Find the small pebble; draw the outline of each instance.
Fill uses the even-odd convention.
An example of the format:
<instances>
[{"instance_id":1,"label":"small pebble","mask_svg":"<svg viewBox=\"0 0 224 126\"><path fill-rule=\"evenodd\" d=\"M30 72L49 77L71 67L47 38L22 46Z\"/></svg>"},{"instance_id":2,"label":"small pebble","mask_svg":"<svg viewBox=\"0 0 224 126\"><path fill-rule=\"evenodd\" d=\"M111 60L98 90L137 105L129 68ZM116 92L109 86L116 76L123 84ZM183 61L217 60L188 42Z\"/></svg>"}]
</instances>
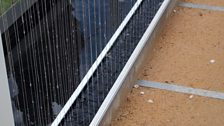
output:
<instances>
[{"instance_id":1,"label":"small pebble","mask_svg":"<svg viewBox=\"0 0 224 126\"><path fill-rule=\"evenodd\" d=\"M146 102L151 103L152 103L153 105L154 101L150 99Z\"/></svg>"},{"instance_id":2,"label":"small pebble","mask_svg":"<svg viewBox=\"0 0 224 126\"><path fill-rule=\"evenodd\" d=\"M169 83L169 81L165 81L165 83Z\"/></svg>"},{"instance_id":3,"label":"small pebble","mask_svg":"<svg viewBox=\"0 0 224 126\"><path fill-rule=\"evenodd\" d=\"M141 96L142 95L146 94L144 92L140 92Z\"/></svg>"},{"instance_id":4,"label":"small pebble","mask_svg":"<svg viewBox=\"0 0 224 126\"><path fill-rule=\"evenodd\" d=\"M191 100L194 96L195 95L190 95L189 97Z\"/></svg>"},{"instance_id":5,"label":"small pebble","mask_svg":"<svg viewBox=\"0 0 224 126\"><path fill-rule=\"evenodd\" d=\"M139 88L139 85L135 84L137 85L134 85L134 88L137 88L135 89Z\"/></svg>"},{"instance_id":6,"label":"small pebble","mask_svg":"<svg viewBox=\"0 0 224 126\"><path fill-rule=\"evenodd\" d=\"M215 63L215 60L213 59L209 61L211 62L209 63Z\"/></svg>"},{"instance_id":7,"label":"small pebble","mask_svg":"<svg viewBox=\"0 0 224 126\"><path fill-rule=\"evenodd\" d=\"M176 13L177 12L174 8L173 12Z\"/></svg>"}]
</instances>

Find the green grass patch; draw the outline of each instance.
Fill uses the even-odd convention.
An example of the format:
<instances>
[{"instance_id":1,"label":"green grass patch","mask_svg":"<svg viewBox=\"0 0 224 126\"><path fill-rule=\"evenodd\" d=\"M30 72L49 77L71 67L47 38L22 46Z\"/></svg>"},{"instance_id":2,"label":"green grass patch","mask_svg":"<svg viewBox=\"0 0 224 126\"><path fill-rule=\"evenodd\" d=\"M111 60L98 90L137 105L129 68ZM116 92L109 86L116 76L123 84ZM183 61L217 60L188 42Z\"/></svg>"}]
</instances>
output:
<instances>
[{"instance_id":1,"label":"green grass patch","mask_svg":"<svg viewBox=\"0 0 224 126\"><path fill-rule=\"evenodd\" d=\"M17 1L18 0L0 0L0 15L2 15L6 10L7 12L7 9L11 7L11 5Z\"/></svg>"}]
</instances>

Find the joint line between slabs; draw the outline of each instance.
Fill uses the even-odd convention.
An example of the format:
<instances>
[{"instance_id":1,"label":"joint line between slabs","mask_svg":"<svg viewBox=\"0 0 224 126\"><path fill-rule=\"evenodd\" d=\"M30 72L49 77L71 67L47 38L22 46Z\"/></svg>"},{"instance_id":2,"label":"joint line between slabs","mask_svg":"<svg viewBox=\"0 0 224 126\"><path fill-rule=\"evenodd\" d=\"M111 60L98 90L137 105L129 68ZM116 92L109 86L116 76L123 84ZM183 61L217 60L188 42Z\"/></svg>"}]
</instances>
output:
<instances>
[{"instance_id":1,"label":"joint line between slabs","mask_svg":"<svg viewBox=\"0 0 224 126\"><path fill-rule=\"evenodd\" d=\"M176 5L183 7L193 8L198 9L202 9L216 11L224 11L224 7L220 6L213 6L202 4L198 4L186 2L178 2L178 4Z\"/></svg>"},{"instance_id":2,"label":"joint line between slabs","mask_svg":"<svg viewBox=\"0 0 224 126\"><path fill-rule=\"evenodd\" d=\"M213 91L206 90L202 89L192 88L193 87L180 86L172 84L168 84L164 83L155 82L143 80L138 80L137 82L140 86L153 88L165 90L176 92L190 94L206 97L218 99L224 100L224 93Z\"/></svg>"}]
</instances>

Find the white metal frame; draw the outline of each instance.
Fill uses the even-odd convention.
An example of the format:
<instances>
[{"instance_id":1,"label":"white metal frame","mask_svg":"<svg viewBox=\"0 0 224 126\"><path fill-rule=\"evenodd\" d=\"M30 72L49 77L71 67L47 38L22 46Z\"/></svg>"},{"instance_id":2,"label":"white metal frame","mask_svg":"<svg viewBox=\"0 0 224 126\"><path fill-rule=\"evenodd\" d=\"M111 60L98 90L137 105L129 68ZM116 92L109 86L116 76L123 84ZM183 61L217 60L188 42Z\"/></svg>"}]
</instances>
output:
<instances>
[{"instance_id":1,"label":"white metal frame","mask_svg":"<svg viewBox=\"0 0 224 126\"><path fill-rule=\"evenodd\" d=\"M177 0L164 0L164 1L144 34L141 39L139 43L132 54L113 86L105 99L97 113L91 123L90 126L106 125L108 125L110 122L115 109L116 110L122 100L123 95L133 86L131 86L134 81L135 81L137 72L140 66L142 60L144 59L142 55L149 55L145 53L145 52L151 48L149 47L151 43L150 39L154 39L156 33L161 26L158 26L163 19L167 18L172 9L175 5Z\"/></svg>"},{"instance_id":2,"label":"white metal frame","mask_svg":"<svg viewBox=\"0 0 224 126\"><path fill-rule=\"evenodd\" d=\"M6 67L4 55L2 40L1 35L0 33L0 125L9 126L13 126L15 125L14 122L12 107L10 94L8 82Z\"/></svg>"},{"instance_id":3,"label":"white metal frame","mask_svg":"<svg viewBox=\"0 0 224 126\"><path fill-rule=\"evenodd\" d=\"M128 23L129 21L132 17L138 8L141 4L143 0L137 0L136 2L128 14L118 28L114 34L96 60L87 73L79 85L73 93L72 95L67 102L51 125L52 126L58 126L66 114L73 104L74 102L77 98L83 89L86 85L90 78L91 78L95 71L98 67L100 63L101 63L103 59L109 51L110 49L113 45L120 34Z\"/></svg>"}]
</instances>

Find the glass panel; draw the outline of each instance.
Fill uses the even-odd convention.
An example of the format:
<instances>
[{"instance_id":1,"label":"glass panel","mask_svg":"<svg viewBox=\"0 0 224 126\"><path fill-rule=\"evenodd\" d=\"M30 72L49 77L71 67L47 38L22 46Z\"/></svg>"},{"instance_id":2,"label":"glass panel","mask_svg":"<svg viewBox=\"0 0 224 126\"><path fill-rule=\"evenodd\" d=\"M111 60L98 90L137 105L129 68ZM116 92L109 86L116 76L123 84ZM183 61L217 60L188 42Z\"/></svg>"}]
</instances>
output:
<instances>
[{"instance_id":1,"label":"glass panel","mask_svg":"<svg viewBox=\"0 0 224 126\"><path fill-rule=\"evenodd\" d=\"M21 0L17 2L10 8L7 0L0 0L0 7L1 13L5 12L0 18L0 28L3 41L5 59L6 59L7 70L15 122L16 125L49 125L55 118L68 99L75 90L78 85L97 57L120 24L135 2L137 0L62 0Z\"/></svg>"}]
</instances>

